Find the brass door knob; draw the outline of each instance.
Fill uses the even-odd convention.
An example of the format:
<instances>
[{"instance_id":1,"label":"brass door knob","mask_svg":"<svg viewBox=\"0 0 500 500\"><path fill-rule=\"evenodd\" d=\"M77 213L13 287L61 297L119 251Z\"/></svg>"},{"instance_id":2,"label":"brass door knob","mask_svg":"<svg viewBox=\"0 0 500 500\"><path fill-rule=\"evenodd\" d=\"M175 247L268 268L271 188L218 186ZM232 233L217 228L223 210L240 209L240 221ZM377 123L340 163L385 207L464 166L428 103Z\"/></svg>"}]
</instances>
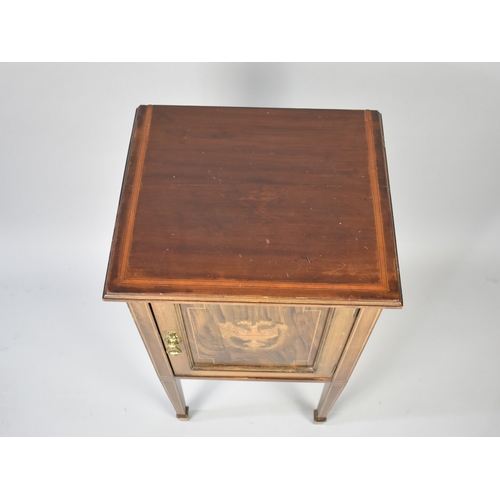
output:
<instances>
[{"instance_id":1,"label":"brass door knob","mask_svg":"<svg viewBox=\"0 0 500 500\"><path fill-rule=\"evenodd\" d=\"M176 332L174 331L167 331L165 335L164 339L167 344L167 348L166 350L168 354L172 356L176 356L182 353L182 351L179 346L180 340Z\"/></svg>"}]
</instances>

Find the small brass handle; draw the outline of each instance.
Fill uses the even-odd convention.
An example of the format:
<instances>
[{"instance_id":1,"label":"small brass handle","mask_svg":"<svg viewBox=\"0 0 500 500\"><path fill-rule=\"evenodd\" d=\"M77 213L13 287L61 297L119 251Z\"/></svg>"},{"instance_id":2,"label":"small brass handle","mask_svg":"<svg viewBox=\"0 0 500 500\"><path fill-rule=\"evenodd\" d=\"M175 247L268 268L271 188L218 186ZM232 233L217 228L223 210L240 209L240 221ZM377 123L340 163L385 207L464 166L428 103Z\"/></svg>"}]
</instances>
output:
<instances>
[{"instance_id":1,"label":"small brass handle","mask_svg":"<svg viewBox=\"0 0 500 500\"><path fill-rule=\"evenodd\" d=\"M167 331L164 339L167 344L167 353L172 356L176 356L182 353L182 350L179 348L180 340L176 332L174 331Z\"/></svg>"}]
</instances>

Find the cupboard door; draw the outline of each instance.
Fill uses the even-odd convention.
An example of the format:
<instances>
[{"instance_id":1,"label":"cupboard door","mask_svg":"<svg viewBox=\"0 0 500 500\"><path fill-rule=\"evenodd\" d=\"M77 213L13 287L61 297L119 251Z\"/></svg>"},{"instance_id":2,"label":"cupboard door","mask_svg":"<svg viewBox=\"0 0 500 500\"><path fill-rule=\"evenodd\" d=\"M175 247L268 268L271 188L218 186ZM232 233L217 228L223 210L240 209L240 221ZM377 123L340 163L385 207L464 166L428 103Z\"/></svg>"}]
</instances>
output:
<instances>
[{"instance_id":1,"label":"cupboard door","mask_svg":"<svg viewBox=\"0 0 500 500\"><path fill-rule=\"evenodd\" d=\"M312 306L218 304L208 303L189 303L185 304L153 303L152 307L174 371L177 376L244 376L247 372L258 378L266 377L277 378L304 378L327 377L331 375L352 326L356 309L350 308L335 309Z\"/></svg>"}]
</instances>

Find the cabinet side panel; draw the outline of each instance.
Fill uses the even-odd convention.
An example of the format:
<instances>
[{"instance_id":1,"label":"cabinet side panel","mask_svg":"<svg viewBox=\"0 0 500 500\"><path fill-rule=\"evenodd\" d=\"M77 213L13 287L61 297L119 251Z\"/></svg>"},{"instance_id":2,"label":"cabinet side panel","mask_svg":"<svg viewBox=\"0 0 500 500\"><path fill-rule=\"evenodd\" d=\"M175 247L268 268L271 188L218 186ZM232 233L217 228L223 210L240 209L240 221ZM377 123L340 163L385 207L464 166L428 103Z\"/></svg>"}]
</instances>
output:
<instances>
[{"instance_id":1,"label":"cabinet side panel","mask_svg":"<svg viewBox=\"0 0 500 500\"><path fill-rule=\"evenodd\" d=\"M159 336L155 322L148 304L139 302L128 302L127 304L138 329L140 333L152 362L159 377L173 377L174 375L166 355L163 344Z\"/></svg>"},{"instance_id":2,"label":"cabinet side panel","mask_svg":"<svg viewBox=\"0 0 500 500\"><path fill-rule=\"evenodd\" d=\"M333 317L328 329L324 346L318 359L318 364L316 370L317 376L331 377L334 369L337 364L346 344L357 316L359 309L355 308L347 307L345 308L336 308L333 312Z\"/></svg>"},{"instance_id":3,"label":"cabinet side panel","mask_svg":"<svg viewBox=\"0 0 500 500\"><path fill-rule=\"evenodd\" d=\"M157 303L151 303L154 316L156 321L162 338L165 339L169 332L175 332L179 341L178 347L180 350L180 354L173 356L169 355L168 358L175 374L185 374L190 372L193 365L191 351L180 312L180 308L178 304L167 302Z\"/></svg>"},{"instance_id":4,"label":"cabinet side panel","mask_svg":"<svg viewBox=\"0 0 500 500\"><path fill-rule=\"evenodd\" d=\"M365 308L360 310L354 326L334 375L332 382L343 383L347 382L361 354L381 312L381 309L371 308Z\"/></svg>"},{"instance_id":5,"label":"cabinet side panel","mask_svg":"<svg viewBox=\"0 0 500 500\"><path fill-rule=\"evenodd\" d=\"M314 413L314 419L316 423L322 423L326 421L328 414L343 390L360 356L374 326L380 314L381 309L369 308L359 310L356 320L342 354L341 358L330 382L325 385L317 408Z\"/></svg>"},{"instance_id":6,"label":"cabinet side panel","mask_svg":"<svg viewBox=\"0 0 500 500\"><path fill-rule=\"evenodd\" d=\"M149 304L144 302L127 302L128 306L138 329L157 374L177 414L177 418L187 418L187 410L180 382L175 378L168 359L165 352L163 343L159 335L155 320L151 311Z\"/></svg>"}]
</instances>

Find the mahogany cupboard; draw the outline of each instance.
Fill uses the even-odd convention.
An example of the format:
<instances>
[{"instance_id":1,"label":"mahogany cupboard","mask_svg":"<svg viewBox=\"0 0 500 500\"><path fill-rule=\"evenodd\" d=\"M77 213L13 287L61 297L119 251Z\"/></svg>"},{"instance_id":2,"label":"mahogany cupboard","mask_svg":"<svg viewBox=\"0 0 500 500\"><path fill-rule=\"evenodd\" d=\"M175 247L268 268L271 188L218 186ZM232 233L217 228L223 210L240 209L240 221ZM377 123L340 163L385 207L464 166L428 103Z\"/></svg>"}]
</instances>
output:
<instances>
[{"instance_id":1,"label":"mahogany cupboard","mask_svg":"<svg viewBox=\"0 0 500 500\"><path fill-rule=\"evenodd\" d=\"M350 376L379 315L383 308L401 308L402 300L381 118L377 111L176 106L147 105L137 109L125 171L105 285L104 299L127 302L160 380L180 419L189 418L179 379L186 378L324 382L324 389L313 419L323 423Z\"/></svg>"}]
</instances>

